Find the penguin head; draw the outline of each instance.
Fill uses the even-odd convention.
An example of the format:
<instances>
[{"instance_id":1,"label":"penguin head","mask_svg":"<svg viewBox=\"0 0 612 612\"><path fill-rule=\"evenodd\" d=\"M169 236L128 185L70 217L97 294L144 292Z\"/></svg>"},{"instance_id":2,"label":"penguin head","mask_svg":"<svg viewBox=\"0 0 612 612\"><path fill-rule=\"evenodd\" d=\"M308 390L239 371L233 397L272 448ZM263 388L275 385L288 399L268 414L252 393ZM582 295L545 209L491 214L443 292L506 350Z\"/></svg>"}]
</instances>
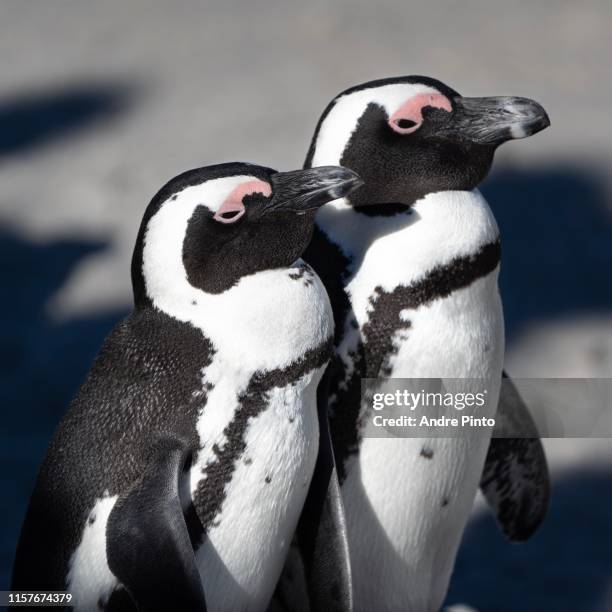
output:
<instances>
[{"instance_id":1,"label":"penguin head","mask_svg":"<svg viewBox=\"0 0 612 612\"><path fill-rule=\"evenodd\" d=\"M337 164L355 170L364 181L364 185L353 193L347 201L355 207L377 204L411 204L429 193L446 190L470 190L477 186L489 171L496 148L508 140L527 137L549 126L548 116L539 104L529 99L514 97L494 97L472 98L464 97L439 81L427 77L409 76L369 82L349 89L339 95L329 104L319 121L305 165Z\"/></svg>"},{"instance_id":2,"label":"penguin head","mask_svg":"<svg viewBox=\"0 0 612 612\"><path fill-rule=\"evenodd\" d=\"M163 298L164 303L193 293L193 287L208 293L221 293L231 288L244 276L265 270L290 266L303 252L311 238L316 210L328 201L342 197L362 183L353 171L337 167L326 167L284 172L245 163L228 163L191 170L172 179L155 195L145 212L137 239L132 260L132 278L136 306L150 305Z\"/></svg>"}]
</instances>

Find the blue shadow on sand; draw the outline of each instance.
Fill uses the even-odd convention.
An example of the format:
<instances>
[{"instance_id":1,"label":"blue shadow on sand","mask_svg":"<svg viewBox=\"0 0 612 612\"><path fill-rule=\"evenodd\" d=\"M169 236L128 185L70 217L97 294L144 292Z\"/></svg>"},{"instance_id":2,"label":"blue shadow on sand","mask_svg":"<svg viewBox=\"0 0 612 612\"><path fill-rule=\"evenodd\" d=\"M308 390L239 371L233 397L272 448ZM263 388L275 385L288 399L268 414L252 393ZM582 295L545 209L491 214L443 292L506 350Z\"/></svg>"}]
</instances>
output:
<instances>
[{"instance_id":1,"label":"blue shadow on sand","mask_svg":"<svg viewBox=\"0 0 612 612\"><path fill-rule=\"evenodd\" d=\"M11 228L0 225L0 258L5 264L2 275L3 298L0 302L0 401L4 412L0 432L0 486L6 491L0 524L0 589L8 588L14 552L22 520L38 468L50 438L74 392L82 381L106 334L123 313L115 312L57 323L49 319L45 310L48 300L60 289L79 261L107 247L106 241L88 241L70 237L45 243L30 241ZM118 83L83 84L7 96L0 99L0 159L18 156L38 147L52 145L73 134L89 130L101 121L112 120L128 110L139 87Z\"/></svg>"},{"instance_id":2,"label":"blue shadow on sand","mask_svg":"<svg viewBox=\"0 0 612 612\"><path fill-rule=\"evenodd\" d=\"M528 542L513 544L505 540L490 514L486 510L472 521L465 531L446 602L468 604L480 612L578 612L609 612L612 608L612 530L610 526L612 503L612 470L594 467L574 471L554 483L552 503L549 513L540 529Z\"/></svg>"},{"instance_id":3,"label":"blue shadow on sand","mask_svg":"<svg viewBox=\"0 0 612 612\"><path fill-rule=\"evenodd\" d=\"M610 277L612 266L612 205L606 201L605 191L598 177L577 168L563 166L546 168L530 173L508 170L493 173L484 183L482 190L492 208L500 228L502 239L502 268L500 280L508 342L512 342L527 325L556 318L597 314L610 314L612 309L612 283Z\"/></svg>"},{"instance_id":4,"label":"blue shadow on sand","mask_svg":"<svg viewBox=\"0 0 612 612\"><path fill-rule=\"evenodd\" d=\"M8 588L13 557L20 527L38 468L50 438L74 393L84 378L104 338L124 312L113 312L98 316L74 319L58 324L49 319L45 311L46 302L63 284L80 260L106 247L105 243L66 239L44 244L33 244L5 230L0 230L0 259L11 262L4 273L5 299L0 302L0 348L0 402L3 407L3 426L0 431L0 488L14 493L5 497L0 530L0 589Z\"/></svg>"},{"instance_id":5,"label":"blue shadow on sand","mask_svg":"<svg viewBox=\"0 0 612 612\"><path fill-rule=\"evenodd\" d=\"M98 121L114 118L124 111L131 102L135 89L118 84L104 84L100 85L80 85L54 90L41 91L0 99L0 157L22 153L89 127Z\"/></svg>"}]
</instances>

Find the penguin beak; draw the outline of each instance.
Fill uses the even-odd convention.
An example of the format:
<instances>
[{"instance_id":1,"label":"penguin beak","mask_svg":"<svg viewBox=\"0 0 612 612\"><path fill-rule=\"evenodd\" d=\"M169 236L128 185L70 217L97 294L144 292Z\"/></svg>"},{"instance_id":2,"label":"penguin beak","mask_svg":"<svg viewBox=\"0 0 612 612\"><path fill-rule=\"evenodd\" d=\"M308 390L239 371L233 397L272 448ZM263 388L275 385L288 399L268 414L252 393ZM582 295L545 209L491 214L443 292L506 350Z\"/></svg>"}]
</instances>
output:
<instances>
[{"instance_id":1,"label":"penguin beak","mask_svg":"<svg viewBox=\"0 0 612 612\"><path fill-rule=\"evenodd\" d=\"M508 140L528 137L544 129L550 125L549 117L543 107L535 101L526 98L514 97L484 97L480 98L458 97L453 100L454 109L449 124L443 131L442 135L451 138L455 135L459 138L467 139L477 144L497 146Z\"/></svg>"},{"instance_id":2,"label":"penguin beak","mask_svg":"<svg viewBox=\"0 0 612 612\"><path fill-rule=\"evenodd\" d=\"M286 172L278 172L272 176L271 181L273 196L263 212L289 211L301 214L320 207L328 202L346 196L364 183L357 174L349 169L337 166L323 166Z\"/></svg>"}]
</instances>

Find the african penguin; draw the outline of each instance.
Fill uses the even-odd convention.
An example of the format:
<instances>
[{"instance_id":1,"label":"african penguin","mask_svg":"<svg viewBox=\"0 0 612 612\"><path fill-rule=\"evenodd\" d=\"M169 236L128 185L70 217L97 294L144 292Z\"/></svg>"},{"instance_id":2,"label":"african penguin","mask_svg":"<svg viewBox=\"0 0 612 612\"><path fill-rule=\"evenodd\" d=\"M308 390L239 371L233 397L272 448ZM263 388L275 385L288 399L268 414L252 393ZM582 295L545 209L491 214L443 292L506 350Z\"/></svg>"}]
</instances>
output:
<instances>
[{"instance_id":1,"label":"african penguin","mask_svg":"<svg viewBox=\"0 0 612 612\"><path fill-rule=\"evenodd\" d=\"M326 108L316 129L305 165L339 164L357 171L365 182L361 188L318 212L314 237L304 256L320 276L330 295L335 319L335 354L327 373L329 389L327 400L346 516L356 610L408 610L420 612L438 610L443 602L459 542L477 491L491 435L490 426L458 438L379 438L362 436L370 409L361 398L360 382L362 378L477 379L486 383L488 401L476 416L494 417L500 390L504 349L503 313L497 284L501 241L495 219L477 187L489 171L496 147L507 140L528 136L548 126L549 120L541 106L528 99L512 97L466 98L440 82L426 77L403 77L370 82L342 92ZM539 440L519 440L518 446L498 445L485 474L488 497L508 531L522 534L538 524L548 496L546 464ZM536 466L528 482L510 482L516 470L519 480ZM533 501L522 494L535 493Z\"/></svg>"},{"instance_id":2,"label":"african penguin","mask_svg":"<svg viewBox=\"0 0 612 612\"><path fill-rule=\"evenodd\" d=\"M145 211L131 262L135 310L112 330L51 441L36 482L14 562L13 590L69 590L75 610L265 610L273 591L310 484L318 447L316 388L332 350L333 318L327 295L317 275L299 258L311 237L316 210L328 201L345 195L361 183L353 171L332 167L282 172L246 163L229 163L187 171L168 182L155 196Z\"/></svg>"}]
</instances>

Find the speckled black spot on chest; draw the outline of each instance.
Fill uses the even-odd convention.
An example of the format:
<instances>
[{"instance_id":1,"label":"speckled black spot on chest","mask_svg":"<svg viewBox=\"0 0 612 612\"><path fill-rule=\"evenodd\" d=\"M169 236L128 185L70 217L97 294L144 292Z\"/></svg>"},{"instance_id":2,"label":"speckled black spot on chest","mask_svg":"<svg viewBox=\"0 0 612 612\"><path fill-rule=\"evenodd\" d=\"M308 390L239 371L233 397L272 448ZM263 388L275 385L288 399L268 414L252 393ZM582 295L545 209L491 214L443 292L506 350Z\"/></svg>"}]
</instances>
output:
<instances>
[{"instance_id":1,"label":"speckled black spot on chest","mask_svg":"<svg viewBox=\"0 0 612 612\"><path fill-rule=\"evenodd\" d=\"M303 285L307 287L313 285L313 273L312 269L308 266L300 266L288 274L290 279L298 281L302 281Z\"/></svg>"},{"instance_id":2,"label":"speckled black spot on chest","mask_svg":"<svg viewBox=\"0 0 612 612\"><path fill-rule=\"evenodd\" d=\"M420 452L420 456L426 459L432 459L434 456L434 451L430 447L424 446L423 446Z\"/></svg>"},{"instance_id":3,"label":"speckled black spot on chest","mask_svg":"<svg viewBox=\"0 0 612 612\"><path fill-rule=\"evenodd\" d=\"M311 275L311 273L309 269L305 266L301 266L297 268L296 268L289 273L289 278L296 280L302 279L305 275Z\"/></svg>"}]
</instances>

